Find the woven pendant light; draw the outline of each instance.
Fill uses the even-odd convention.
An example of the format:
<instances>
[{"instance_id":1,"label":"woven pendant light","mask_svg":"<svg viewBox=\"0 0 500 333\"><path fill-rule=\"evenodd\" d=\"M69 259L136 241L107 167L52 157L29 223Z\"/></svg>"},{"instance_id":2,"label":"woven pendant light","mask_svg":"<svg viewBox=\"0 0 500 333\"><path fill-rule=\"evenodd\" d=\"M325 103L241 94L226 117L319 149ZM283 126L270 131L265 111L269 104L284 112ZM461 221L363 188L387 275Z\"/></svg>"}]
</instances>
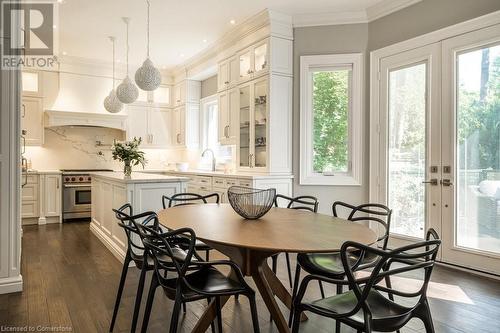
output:
<instances>
[{"instance_id":1,"label":"woven pendant light","mask_svg":"<svg viewBox=\"0 0 500 333\"><path fill-rule=\"evenodd\" d=\"M145 91L152 91L158 88L161 82L161 74L159 70L155 68L150 58L150 4L149 0L146 0L147 6L147 57L140 68L136 71L135 76L135 82L139 88Z\"/></svg>"},{"instance_id":2,"label":"woven pendant light","mask_svg":"<svg viewBox=\"0 0 500 333\"><path fill-rule=\"evenodd\" d=\"M126 76L122 82L117 88L117 92L116 93L118 98L121 102L126 104L133 103L138 97L139 93L138 89L129 77L129 24L130 18L126 17L122 18L125 23L127 27L126 50L126 60L127 72Z\"/></svg>"},{"instance_id":3,"label":"woven pendant light","mask_svg":"<svg viewBox=\"0 0 500 333\"><path fill-rule=\"evenodd\" d=\"M123 105L121 101L117 98L115 87L115 37L111 36L109 38L112 43L113 47L112 76L113 83L112 84L112 89L109 94L105 99L104 102L104 106L107 111L111 113L117 113L121 111L123 107Z\"/></svg>"}]
</instances>

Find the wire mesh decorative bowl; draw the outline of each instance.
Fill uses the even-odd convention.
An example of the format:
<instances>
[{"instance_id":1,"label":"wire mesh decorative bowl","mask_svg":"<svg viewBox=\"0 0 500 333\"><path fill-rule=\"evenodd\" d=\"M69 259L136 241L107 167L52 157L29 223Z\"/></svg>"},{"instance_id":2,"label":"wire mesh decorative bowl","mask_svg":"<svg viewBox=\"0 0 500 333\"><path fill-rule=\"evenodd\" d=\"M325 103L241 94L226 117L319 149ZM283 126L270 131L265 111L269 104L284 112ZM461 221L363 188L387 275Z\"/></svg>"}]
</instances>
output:
<instances>
[{"instance_id":1,"label":"wire mesh decorative bowl","mask_svg":"<svg viewBox=\"0 0 500 333\"><path fill-rule=\"evenodd\" d=\"M273 205L276 193L276 189L273 188L264 190L237 186L232 186L227 190L229 202L234 210L241 216L246 219L258 219L267 213Z\"/></svg>"}]
</instances>

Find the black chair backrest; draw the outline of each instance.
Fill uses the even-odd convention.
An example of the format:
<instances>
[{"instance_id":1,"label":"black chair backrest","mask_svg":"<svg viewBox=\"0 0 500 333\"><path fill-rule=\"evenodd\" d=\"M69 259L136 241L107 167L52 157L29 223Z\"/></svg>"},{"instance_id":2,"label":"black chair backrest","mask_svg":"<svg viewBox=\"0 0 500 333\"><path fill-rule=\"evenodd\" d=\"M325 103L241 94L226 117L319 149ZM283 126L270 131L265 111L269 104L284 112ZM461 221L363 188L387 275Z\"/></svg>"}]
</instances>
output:
<instances>
[{"instance_id":1,"label":"black chair backrest","mask_svg":"<svg viewBox=\"0 0 500 333\"><path fill-rule=\"evenodd\" d=\"M280 194L275 195L274 203L275 207L279 207L278 201L281 199L287 202L286 208L302 210L307 210L312 212L317 213L319 203L316 197L312 196L304 196L290 197Z\"/></svg>"},{"instance_id":2,"label":"black chair backrest","mask_svg":"<svg viewBox=\"0 0 500 333\"><path fill-rule=\"evenodd\" d=\"M387 249L387 246L389 238L392 210L386 206L381 204L369 203L356 206L340 201L335 201L332 206L333 215L338 218L339 208L343 208L349 212L347 218L349 220L355 222L375 222L379 228L382 228L382 233L379 232L379 236L376 242L382 242L382 249Z\"/></svg>"},{"instance_id":3,"label":"black chair backrest","mask_svg":"<svg viewBox=\"0 0 500 333\"><path fill-rule=\"evenodd\" d=\"M218 193L214 193L206 195L202 195L194 193L177 193L170 197L163 195L162 200L163 208L169 208L175 206L187 205L198 204L204 204L208 203L208 199L215 198L215 203L220 203L220 197Z\"/></svg>"},{"instance_id":4,"label":"black chair backrest","mask_svg":"<svg viewBox=\"0 0 500 333\"><path fill-rule=\"evenodd\" d=\"M424 241L392 250L382 250L358 243L349 241L344 243L341 248L341 258L350 288L354 293L358 301L356 306L349 312L342 315L349 316L356 313L361 309L370 312L370 309L367 303L367 297L372 289L377 290L392 295L396 295L405 298L411 298L420 297L419 302L413 306L416 308L425 297L437 254L441 243L440 239L433 239ZM413 291L401 290L391 285L390 287L379 283L390 277L418 270L424 270L424 275L422 283L418 290ZM363 256L377 256L378 260L376 265L366 264L367 267L372 267L369 276L356 275L355 271L363 270ZM356 251L362 254L353 264L352 255L352 251ZM391 266L396 263L395 267Z\"/></svg>"},{"instance_id":5,"label":"black chair backrest","mask_svg":"<svg viewBox=\"0 0 500 333\"><path fill-rule=\"evenodd\" d=\"M164 233L159 233L150 228L142 241L145 246L149 255L153 258L155 270L160 284L165 288L172 290L172 286L167 284L167 280L163 273L165 271L170 271L174 270L177 274L180 281L187 284L185 278L186 274L192 265L192 259L195 254L195 250L196 234L191 228L182 228ZM184 255L181 260L176 254L178 247L180 241L184 246ZM169 260L165 260L166 256Z\"/></svg>"},{"instance_id":6,"label":"black chair backrest","mask_svg":"<svg viewBox=\"0 0 500 333\"><path fill-rule=\"evenodd\" d=\"M127 203L117 209L112 209L115 214L115 216L118 220L118 225L124 229L127 239L127 251L132 259L135 261L142 260L144 252L144 248L139 236L138 230L135 224L139 223L150 224L151 222L156 223L158 222L149 217L157 215L153 212L147 212L135 215L133 215L133 210L131 205ZM159 224L151 225L152 228L159 230ZM139 237L134 237L135 234Z\"/></svg>"}]
</instances>

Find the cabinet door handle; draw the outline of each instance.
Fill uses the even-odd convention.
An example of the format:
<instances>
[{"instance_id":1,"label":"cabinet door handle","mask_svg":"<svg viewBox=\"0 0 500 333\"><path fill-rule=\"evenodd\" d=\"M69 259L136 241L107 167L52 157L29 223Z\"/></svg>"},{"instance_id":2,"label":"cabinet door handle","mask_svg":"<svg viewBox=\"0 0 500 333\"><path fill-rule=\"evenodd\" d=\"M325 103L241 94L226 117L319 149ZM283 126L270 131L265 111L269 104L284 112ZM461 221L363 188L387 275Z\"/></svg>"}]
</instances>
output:
<instances>
[{"instance_id":1,"label":"cabinet door handle","mask_svg":"<svg viewBox=\"0 0 500 333\"><path fill-rule=\"evenodd\" d=\"M59 178L56 178L56 187L58 190L60 186L59 183Z\"/></svg>"},{"instance_id":2,"label":"cabinet door handle","mask_svg":"<svg viewBox=\"0 0 500 333\"><path fill-rule=\"evenodd\" d=\"M22 118L25 118L26 114L26 108L24 102L22 105Z\"/></svg>"},{"instance_id":3,"label":"cabinet door handle","mask_svg":"<svg viewBox=\"0 0 500 333\"><path fill-rule=\"evenodd\" d=\"M254 166L254 154L250 154L251 158L250 160L251 164L252 169Z\"/></svg>"},{"instance_id":4,"label":"cabinet door handle","mask_svg":"<svg viewBox=\"0 0 500 333\"><path fill-rule=\"evenodd\" d=\"M177 134L177 139L176 140L178 144L182 143L180 141L180 133Z\"/></svg>"}]
</instances>

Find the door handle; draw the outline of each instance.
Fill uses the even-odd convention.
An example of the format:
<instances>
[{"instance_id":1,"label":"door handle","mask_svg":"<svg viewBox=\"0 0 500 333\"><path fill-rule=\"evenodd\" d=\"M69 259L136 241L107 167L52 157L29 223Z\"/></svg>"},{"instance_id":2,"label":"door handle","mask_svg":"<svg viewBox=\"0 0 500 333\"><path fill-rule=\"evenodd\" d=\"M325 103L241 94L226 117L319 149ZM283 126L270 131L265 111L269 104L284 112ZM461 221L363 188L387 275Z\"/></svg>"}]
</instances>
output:
<instances>
[{"instance_id":1,"label":"door handle","mask_svg":"<svg viewBox=\"0 0 500 333\"><path fill-rule=\"evenodd\" d=\"M24 102L22 105L22 118L25 118L26 114L26 108Z\"/></svg>"},{"instance_id":2,"label":"door handle","mask_svg":"<svg viewBox=\"0 0 500 333\"><path fill-rule=\"evenodd\" d=\"M432 179L431 179L428 181L424 181L421 183L425 184L429 184L433 186L437 186L438 184L438 180L434 178Z\"/></svg>"},{"instance_id":3,"label":"door handle","mask_svg":"<svg viewBox=\"0 0 500 333\"><path fill-rule=\"evenodd\" d=\"M250 163L249 163L251 168L255 167L254 166L254 164L253 160L254 154L250 154Z\"/></svg>"},{"instance_id":4,"label":"door handle","mask_svg":"<svg viewBox=\"0 0 500 333\"><path fill-rule=\"evenodd\" d=\"M453 184L450 179L444 179L440 181L440 182L442 186L446 186L448 187L453 185Z\"/></svg>"}]
</instances>

